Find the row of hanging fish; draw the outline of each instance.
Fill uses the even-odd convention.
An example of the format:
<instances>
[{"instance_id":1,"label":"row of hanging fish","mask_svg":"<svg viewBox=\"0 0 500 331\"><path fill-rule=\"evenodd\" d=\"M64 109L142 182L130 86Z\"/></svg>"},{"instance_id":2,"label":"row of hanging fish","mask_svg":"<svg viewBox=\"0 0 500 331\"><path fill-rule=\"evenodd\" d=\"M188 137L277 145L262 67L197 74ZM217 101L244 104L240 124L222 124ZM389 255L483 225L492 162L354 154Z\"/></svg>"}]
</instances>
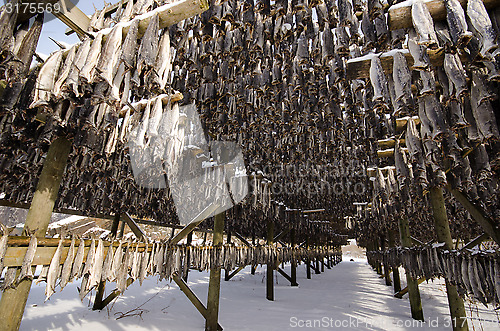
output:
<instances>
[{"instance_id":1,"label":"row of hanging fish","mask_svg":"<svg viewBox=\"0 0 500 331\"><path fill-rule=\"evenodd\" d=\"M485 305L491 303L496 305L500 305L500 262L498 258L498 253L491 251L450 251L441 249L436 245L431 246L407 248L393 248L384 252L380 251L373 251L367 252L369 263L373 265L378 262L395 268L401 266L415 279L423 277L427 280L438 277L443 277L451 283L458 286L460 295L468 295L481 302Z\"/></svg>"},{"instance_id":2,"label":"row of hanging fish","mask_svg":"<svg viewBox=\"0 0 500 331\"><path fill-rule=\"evenodd\" d=\"M239 266L254 265L272 263L279 264L294 261L300 264L302 260L309 259L333 257L334 262L339 263L340 253L332 249L320 248L279 248L266 246L246 247L238 247L231 245L226 245L220 248L193 246L178 246L172 247L165 243L158 242L145 244L133 243L129 240L110 243L105 241L92 239L90 245L86 245L83 239L78 240L73 237L69 246L64 246L64 240L60 239L50 264L43 266L36 282L44 281L47 283L45 291L46 299L50 298L55 292L58 286L62 289L70 282L82 277L82 282L79 290L81 300L102 281L116 282L118 290L123 293L127 286L127 279L138 280L141 285L146 276L159 275L160 279L170 279L173 274L185 275L189 269L196 269L200 271L206 271L215 266L231 270ZM9 288L26 278L33 279L32 266L37 247L37 238L32 235L18 276L16 267L8 267L5 274L2 290ZM4 255L7 247L5 234L0 240L0 257Z\"/></svg>"}]
</instances>

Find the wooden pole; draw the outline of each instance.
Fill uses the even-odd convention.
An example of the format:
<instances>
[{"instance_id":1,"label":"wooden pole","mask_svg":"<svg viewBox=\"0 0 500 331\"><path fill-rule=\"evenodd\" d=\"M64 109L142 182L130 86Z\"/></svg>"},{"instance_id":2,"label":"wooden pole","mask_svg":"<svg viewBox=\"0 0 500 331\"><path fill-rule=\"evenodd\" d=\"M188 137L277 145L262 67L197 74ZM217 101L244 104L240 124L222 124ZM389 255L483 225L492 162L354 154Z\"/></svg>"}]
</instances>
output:
<instances>
[{"instance_id":1,"label":"wooden pole","mask_svg":"<svg viewBox=\"0 0 500 331\"><path fill-rule=\"evenodd\" d=\"M393 273L393 281L394 293L397 293L401 291L401 285L399 271L399 267L394 267L393 265L392 269ZM388 233L389 247L391 248L395 247L394 238L394 234L392 230L389 230Z\"/></svg>"},{"instance_id":2,"label":"wooden pole","mask_svg":"<svg viewBox=\"0 0 500 331\"><path fill-rule=\"evenodd\" d=\"M225 269L225 274L224 279L225 281L229 281L231 277L230 278L231 270ZM231 231L232 230L228 229L227 240L227 244L230 244L231 242Z\"/></svg>"},{"instance_id":3,"label":"wooden pole","mask_svg":"<svg viewBox=\"0 0 500 331\"><path fill-rule=\"evenodd\" d=\"M251 274L254 275L255 275L256 267L253 263L251 266ZM255 232L252 232L252 246L255 246L255 242L256 238L255 236Z\"/></svg>"},{"instance_id":4,"label":"wooden pole","mask_svg":"<svg viewBox=\"0 0 500 331\"><path fill-rule=\"evenodd\" d=\"M297 277L296 273L297 263L294 255L292 252L291 271L291 286L297 286L299 285L297 282ZM296 243L296 239L295 228L292 228L291 231L291 244L292 250L295 249Z\"/></svg>"},{"instance_id":5,"label":"wooden pole","mask_svg":"<svg viewBox=\"0 0 500 331\"><path fill-rule=\"evenodd\" d=\"M414 319L423 321L424 319L423 311L421 301L417 280L411 277L411 275L406 271L407 286L408 288L410 304L412 318ZM399 225L400 237L401 243L403 247L411 247L411 242L409 226L408 219L404 216L399 219Z\"/></svg>"},{"instance_id":6,"label":"wooden pole","mask_svg":"<svg viewBox=\"0 0 500 331\"><path fill-rule=\"evenodd\" d=\"M387 286L391 286L392 284L392 282L390 276L390 272L389 267L388 265L384 263L383 265L385 282ZM381 244L381 251L384 252L385 250L385 236L383 235L382 234L380 238Z\"/></svg>"},{"instance_id":7,"label":"wooden pole","mask_svg":"<svg viewBox=\"0 0 500 331\"><path fill-rule=\"evenodd\" d=\"M71 149L71 142L64 137L59 137L53 142L49 148L32 201L23 230L23 234L26 235L33 233L38 237L44 237L48 227L63 175L69 153ZM2 295L0 302L0 319L1 329L7 331L13 331L19 329L31 286L33 280L25 279L20 282L16 288L7 289Z\"/></svg>"},{"instance_id":8,"label":"wooden pole","mask_svg":"<svg viewBox=\"0 0 500 331\"><path fill-rule=\"evenodd\" d=\"M308 257L306 257L306 277L307 279L311 279L311 270L310 261ZM306 241L306 248L309 249L309 240L307 236Z\"/></svg>"},{"instance_id":9,"label":"wooden pole","mask_svg":"<svg viewBox=\"0 0 500 331\"><path fill-rule=\"evenodd\" d=\"M273 275L275 267L275 261L270 261L267 263L266 274L266 298L271 301L274 301L274 288ZM274 222L272 219L268 219L267 224L267 243L268 247L273 245L274 231Z\"/></svg>"},{"instance_id":10,"label":"wooden pole","mask_svg":"<svg viewBox=\"0 0 500 331\"><path fill-rule=\"evenodd\" d=\"M192 242L193 232L191 232L187 235L186 242L187 246L190 246ZM185 283L186 282L188 281L189 267L188 267L186 271L186 274L182 276L182 280L183 279ZM187 261L190 261L190 252L191 251L187 250Z\"/></svg>"},{"instance_id":11,"label":"wooden pole","mask_svg":"<svg viewBox=\"0 0 500 331\"><path fill-rule=\"evenodd\" d=\"M453 249L453 243L449 226L449 222L447 217L445 203L442 189L437 187L432 187L430 190L430 200L432 208L436 234L439 242L445 243L445 249L449 250ZM448 300L451 318L453 322L453 330L468 330L467 319L463 301L459 296L456 287L446 280L446 284Z\"/></svg>"},{"instance_id":12,"label":"wooden pole","mask_svg":"<svg viewBox=\"0 0 500 331\"><path fill-rule=\"evenodd\" d=\"M207 312L205 328L206 331L216 331L218 324L219 302L220 292L221 266L211 266L209 284L207 304ZM216 247L221 248L223 243L223 236L225 213L223 212L214 217L213 246Z\"/></svg>"}]
</instances>

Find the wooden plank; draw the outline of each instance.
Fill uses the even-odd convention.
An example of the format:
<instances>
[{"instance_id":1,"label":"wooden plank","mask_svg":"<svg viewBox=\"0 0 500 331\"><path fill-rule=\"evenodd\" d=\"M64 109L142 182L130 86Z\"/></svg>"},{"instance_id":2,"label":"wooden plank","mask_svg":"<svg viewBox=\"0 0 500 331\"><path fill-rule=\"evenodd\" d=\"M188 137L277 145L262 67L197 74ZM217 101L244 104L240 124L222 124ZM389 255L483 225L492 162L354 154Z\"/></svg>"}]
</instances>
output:
<instances>
[{"instance_id":1,"label":"wooden plank","mask_svg":"<svg viewBox=\"0 0 500 331\"><path fill-rule=\"evenodd\" d=\"M467 249L471 249L475 246L478 245L489 238L489 234L488 236L486 233L482 233L484 234L478 236L472 240L460 249L460 251L463 251Z\"/></svg>"},{"instance_id":2,"label":"wooden plank","mask_svg":"<svg viewBox=\"0 0 500 331\"><path fill-rule=\"evenodd\" d=\"M405 139L397 139L393 137L394 138L390 138L379 140L378 141L378 147L381 149L393 148L395 145L396 141L398 141L401 146L406 145L405 143Z\"/></svg>"},{"instance_id":3,"label":"wooden plank","mask_svg":"<svg viewBox=\"0 0 500 331\"><path fill-rule=\"evenodd\" d=\"M205 330L208 331L213 331L217 330L219 326L218 321L219 312L220 290L221 267L217 265L212 265L210 269L209 285L207 303ZM221 247L223 244L223 233L225 217L225 212L217 214L214 218L213 243L213 247Z\"/></svg>"},{"instance_id":4,"label":"wooden plank","mask_svg":"<svg viewBox=\"0 0 500 331\"><path fill-rule=\"evenodd\" d=\"M51 13L64 23L71 29L76 32L80 36L86 36L87 32L90 25L90 18L85 14L75 5L69 0L61 0L57 3L59 3L61 10L59 11L54 11Z\"/></svg>"},{"instance_id":5,"label":"wooden plank","mask_svg":"<svg viewBox=\"0 0 500 331\"><path fill-rule=\"evenodd\" d=\"M4 260L4 266L21 266L28 247L8 247ZM37 247L34 259L32 265L49 265L55 252L57 248L55 247ZM69 250L69 247L62 247L62 253L60 263L63 264ZM85 247L85 257L89 251L89 247Z\"/></svg>"},{"instance_id":6,"label":"wooden plank","mask_svg":"<svg viewBox=\"0 0 500 331\"><path fill-rule=\"evenodd\" d=\"M395 294L394 293L394 297L401 299L402 299L405 294L408 293L408 287L405 287L400 291ZM423 277L418 279L417 284L419 285L426 280L425 279L424 277Z\"/></svg>"},{"instance_id":7,"label":"wooden plank","mask_svg":"<svg viewBox=\"0 0 500 331\"><path fill-rule=\"evenodd\" d=\"M410 0L391 6L388 11L388 25L390 30L395 30L404 28L408 28L413 26L411 15L411 6L412 0ZM434 21L446 20L446 9L443 0L433 0L425 2ZM498 7L500 4L500 0L482 0L487 9ZM459 1L465 9L467 1L465 0L459 0Z\"/></svg>"}]
</instances>

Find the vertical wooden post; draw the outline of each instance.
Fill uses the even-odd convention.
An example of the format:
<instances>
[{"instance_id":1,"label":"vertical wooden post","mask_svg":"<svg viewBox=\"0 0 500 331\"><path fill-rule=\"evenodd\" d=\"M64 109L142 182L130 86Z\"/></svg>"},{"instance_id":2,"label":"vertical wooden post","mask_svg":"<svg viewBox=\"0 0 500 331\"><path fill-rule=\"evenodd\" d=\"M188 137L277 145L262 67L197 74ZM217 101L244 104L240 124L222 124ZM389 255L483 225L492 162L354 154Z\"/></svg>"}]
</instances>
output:
<instances>
[{"instance_id":1,"label":"vertical wooden post","mask_svg":"<svg viewBox=\"0 0 500 331\"><path fill-rule=\"evenodd\" d=\"M423 311L421 301L420 295L418 287L418 283L416 279L412 278L410 274L406 271L407 284L409 296L411 312L412 318L414 319L423 321L424 319ZM410 235L409 224L405 215L399 219L399 226L401 243L403 247L411 247L411 240Z\"/></svg>"},{"instance_id":2,"label":"vertical wooden post","mask_svg":"<svg viewBox=\"0 0 500 331\"><path fill-rule=\"evenodd\" d=\"M297 277L296 273L297 263L295 258L295 254L292 253L291 270L291 277L292 281L291 282L291 286L296 286L300 285L297 283ZM292 228L291 231L291 245L293 251L295 248L296 243L296 239L295 228Z\"/></svg>"},{"instance_id":3,"label":"vertical wooden post","mask_svg":"<svg viewBox=\"0 0 500 331\"><path fill-rule=\"evenodd\" d=\"M385 282L387 286L391 286L392 284L390 276L390 272L389 267L388 265L384 263L383 265ZM383 235L380 236L381 246L381 251L384 252L385 250L385 236Z\"/></svg>"},{"instance_id":4,"label":"vertical wooden post","mask_svg":"<svg viewBox=\"0 0 500 331\"><path fill-rule=\"evenodd\" d=\"M111 232L111 235L116 238L118 229L118 227L120 220L120 213L116 213L114 218L113 221L110 232Z\"/></svg>"},{"instance_id":5,"label":"vertical wooden post","mask_svg":"<svg viewBox=\"0 0 500 331\"><path fill-rule=\"evenodd\" d=\"M320 268L319 261L319 257L316 257L315 260L315 274L320 274Z\"/></svg>"},{"instance_id":6,"label":"vertical wooden post","mask_svg":"<svg viewBox=\"0 0 500 331\"><path fill-rule=\"evenodd\" d=\"M225 275L224 280L227 281L231 278L230 277L231 270L225 269ZM231 231L232 230L228 229L227 240L227 244L230 244L231 242Z\"/></svg>"},{"instance_id":7,"label":"vertical wooden post","mask_svg":"<svg viewBox=\"0 0 500 331\"><path fill-rule=\"evenodd\" d=\"M202 246L205 246L206 245L207 235L209 233L205 232L204 235L203 239Z\"/></svg>"},{"instance_id":8,"label":"vertical wooden post","mask_svg":"<svg viewBox=\"0 0 500 331\"><path fill-rule=\"evenodd\" d=\"M124 234L125 224L125 222L123 221L121 221L119 233L118 234L118 238L122 238ZM172 231L174 231L174 228L172 228Z\"/></svg>"},{"instance_id":9,"label":"vertical wooden post","mask_svg":"<svg viewBox=\"0 0 500 331\"><path fill-rule=\"evenodd\" d=\"M254 275L255 275L256 267L253 263L251 266L251 274ZM252 232L252 246L255 246L255 242L256 238L255 236L255 232Z\"/></svg>"},{"instance_id":10,"label":"vertical wooden post","mask_svg":"<svg viewBox=\"0 0 500 331\"><path fill-rule=\"evenodd\" d=\"M192 231L187 235L186 242L187 246L190 246L192 242L193 233ZM188 281L189 267L188 265L188 267L185 275L182 275L182 279L186 282ZM187 261L190 261L190 252L191 251L187 250Z\"/></svg>"},{"instance_id":11,"label":"vertical wooden post","mask_svg":"<svg viewBox=\"0 0 500 331\"><path fill-rule=\"evenodd\" d=\"M104 308L103 303L103 299L106 282L104 281L100 281L98 286L92 310L101 310Z\"/></svg>"},{"instance_id":12,"label":"vertical wooden post","mask_svg":"<svg viewBox=\"0 0 500 331\"><path fill-rule=\"evenodd\" d=\"M311 279L311 271L310 260L307 256L306 259L306 277L307 279ZM306 247L308 251L309 249L309 240L307 236L306 241Z\"/></svg>"},{"instance_id":13,"label":"vertical wooden post","mask_svg":"<svg viewBox=\"0 0 500 331\"><path fill-rule=\"evenodd\" d=\"M51 217L55 202L57 198L64 171L71 148L71 142L64 137L58 137L50 146L43 166L27 217L24 227L23 234L26 235L33 233L38 237L44 237L46 233ZM33 280L25 279L14 288L8 289L3 292L0 302L0 320L2 330L9 331L14 331L19 329L31 286Z\"/></svg>"},{"instance_id":14,"label":"vertical wooden post","mask_svg":"<svg viewBox=\"0 0 500 331\"><path fill-rule=\"evenodd\" d=\"M394 266L392 267L393 275L393 281L394 293L398 293L401 289L401 285L399 272L399 268ZM392 230L389 230L388 233L389 247L391 248L395 247L394 238L394 234Z\"/></svg>"},{"instance_id":15,"label":"vertical wooden post","mask_svg":"<svg viewBox=\"0 0 500 331\"><path fill-rule=\"evenodd\" d=\"M220 290L221 266L211 266L210 271L209 288L208 292L207 307L207 315L205 327L206 331L217 331L218 320L219 304ZM225 212L218 214L214 217L213 244L214 247L222 247L223 241L223 236L224 224Z\"/></svg>"},{"instance_id":16,"label":"vertical wooden post","mask_svg":"<svg viewBox=\"0 0 500 331\"><path fill-rule=\"evenodd\" d=\"M324 272L325 270L325 259L323 255L322 255L320 259L321 259L321 264L320 262L321 268L321 272ZM322 250L323 252L323 249Z\"/></svg>"},{"instance_id":17,"label":"vertical wooden post","mask_svg":"<svg viewBox=\"0 0 500 331\"><path fill-rule=\"evenodd\" d=\"M453 244L446 211L445 203L442 190L441 188L433 187L430 190L430 200L432 208L436 234L439 242L445 243L445 249L449 250L453 249ZM459 296L455 285L453 285L446 280L447 294L451 318L453 322L453 330L468 330L467 319L463 301Z\"/></svg>"},{"instance_id":18,"label":"vertical wooden post","mask_svg":"<svg viewBox=\"0 0 500 331\"><path fill-rule=\"evenodd\" d=\"M266 274L266 298L271 301L274 301L274 288L273 275L275 267L275 261L270 261L267 263ZM274 222L272 219L268 219L267 224L267 243L268 247L273 245L274 231Z\"/></svg>"}]
</instances>

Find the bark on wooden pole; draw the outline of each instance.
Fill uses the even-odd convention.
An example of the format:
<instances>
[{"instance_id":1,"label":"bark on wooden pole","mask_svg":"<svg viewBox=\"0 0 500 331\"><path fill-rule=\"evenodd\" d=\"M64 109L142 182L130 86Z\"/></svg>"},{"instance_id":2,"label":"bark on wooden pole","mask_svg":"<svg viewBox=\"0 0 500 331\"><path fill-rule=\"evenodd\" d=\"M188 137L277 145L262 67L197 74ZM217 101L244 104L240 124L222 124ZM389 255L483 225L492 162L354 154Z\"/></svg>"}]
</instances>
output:
<instances>
[{"instance_id":1,"label":"bark on wooden pole","mask_svg":"<svg viewBox=\"0 0 500 331\"><path fill-rule=\"evenodd\" d=\"M424 319L423 311L422 306L417 280L410 276L409 272L406 272L407 285L408 289L410 304L412 318L414 319L423 321ZM411 242L409 226L408 219L404 216L399 219L399 225L400 237L401 243L403 247L411 247L412 243Z\"/></svg>"},{"instance_id":2,"label":"bark on wooden pole","mask_svg":"<svg viewBox=\"0 0 500 331\"><path fill-rule=\"evenodd\" d=\"M437 187L432 187L430 190L430 200L432 208L436 234L439 242L445 243L445 249L449 250L453 249L453 244L447 216L445 204L442 189ZM446 280L446 284L447 294L451 318L453 322L453 330L468 330L467 318L463 301L459 296L456 287Z\"/></svg>"},{"instance_id":3,"label":"bark on wooden pole","mask_svg":"<svg viewBox=\"0 0 500 331\"><path fill-rule=\"evenodd\" d=\"M394 267L393 265L392 269L393 275L393 283L394 293L398 293L401 289L401 285L399 271L399 267ZM389 230L388 233L389 247L391 248L395 247L394 239L394 235L393 231Z\"/></svg>"},{"instance_id":4,"label":"bark on wooden pole","mask_svg":"<svg viewBox=\"0 0 500 331\"><path fill-rule=\"evenodd\" d=\"M266 298L271 301L274 301L274 288L273 275L275 267L275 261L270 261L267 263L266 274ZM267 222L267 243L268 247L273 245L274 231L274 222L271 218Z\"/></svg>"},{"instance_id":5,"label":"bark on wooden pole","mask_svg":"<svg viewBox=\"0 0 500 331\"><path fill-rule=\"evenodd\" d=\"M58 137L51 145L48 151L32 201L24 227L23 234L26 235L33 233L38 237L44 237L48 227L63 175L67 160L71 147L71 142L64 137ZM31 286L33 280L25 279L20 282L16 288L7 289L2 295L0 302L0 322L2 330L9 331L19 329Z\"/></svg>"},{"instance_id":6,"label":"bark on wooden pole","mask_svg":"<svg viewBox=\"0 0 500 331\"><path fill-rule=\"evenodd\" d=\"M225 281L229 281L231 277L230 278L231 270L225 269L225 275L224 279ZM231 233L231 229L228 229L227 240L227 244L230 244L231 242L231 237L232 237Z\"/></svg>"},{"instance_id":7,"label":"bark on wooden pole","mask_svg":"<svg viewBox=\"0 0 500 331\"><path fill-rule=\"evenodd\" d=\"M220 292L221 266L212 266L210 270L209 288L208 292L207 307L207 312L205 328L206 331L216 331L218 323L219 303ZM218 214L214 217L213 246L216 247L222 247L223 241L223 236L225 212Z\"/></svg>"},{"instance_id":8,"label":"bark on wooden pole","mask_svg":"<svg viewBox=\"0 0 500 331\"><path fill-rule=\"evenodd\" d=\"M256 267L253 263L251 266L251 274L254 275L255 275ZM252 232L252 246L255 246L255 242L256 238L255 236L255 232Z\"/></svg>"}]
</instances>

